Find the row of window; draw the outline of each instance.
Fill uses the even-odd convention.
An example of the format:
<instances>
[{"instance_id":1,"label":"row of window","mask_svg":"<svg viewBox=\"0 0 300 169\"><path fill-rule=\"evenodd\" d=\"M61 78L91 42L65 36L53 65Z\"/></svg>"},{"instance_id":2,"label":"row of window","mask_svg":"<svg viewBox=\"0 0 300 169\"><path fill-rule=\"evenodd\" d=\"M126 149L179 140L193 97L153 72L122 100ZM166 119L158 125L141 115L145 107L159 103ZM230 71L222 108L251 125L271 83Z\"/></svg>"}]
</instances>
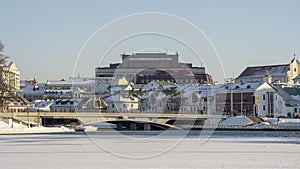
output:
<instances>
[{"instance_id":1,"label":"row of window","mask_svg":"<svg viewBox=\"0 0 300 169\"><path fill-rule=\"evenodd\" d=\"M167 81L175 83L199 83L203 81L194 79L167 79L169 80L165 80ZM160 80L162 79L141 79L141 83L148 83L152 81Z\"/></svg>"},{"instance_id":2,"label":"row of window","mask_svg":"<svg viewBox=\"0 0 300 169\"><path fill-rule=\"evenodd\" d=\"M19 112L24 112L25 109L23 108L13 108L5 107L3 108L4 112L12 112L10 113Z\"/></svg>"},{"instance_id":3,"label":"row of window","mask_svg":"<svg viewBox=\"0 0 300 169\"><path fill-rule=\"evenodd\" d=\"M57 108L59 109L55 109L52 111L57 112L75 112L75 109L73 108Z\"/></svg>"}]
</instances>

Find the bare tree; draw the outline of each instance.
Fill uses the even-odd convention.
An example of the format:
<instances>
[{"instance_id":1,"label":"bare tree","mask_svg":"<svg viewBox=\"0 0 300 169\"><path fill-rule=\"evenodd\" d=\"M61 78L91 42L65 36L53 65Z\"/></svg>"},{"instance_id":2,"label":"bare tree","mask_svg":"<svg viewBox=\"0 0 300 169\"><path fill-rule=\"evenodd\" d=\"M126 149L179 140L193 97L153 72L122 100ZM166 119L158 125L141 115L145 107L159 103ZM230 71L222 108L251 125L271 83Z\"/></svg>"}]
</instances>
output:
<instances>
[{"instance_id":1,"label":"bare tree","mask_svg":"<svg viewBox=\"0 0 300 169\"><path fill-rule=\"evenodd\" d=\"M8 70L5 64L8 58L7 56L3 54L4 46L2 42L0 42L0 111L3 110L4 102L4 97L7 96L12 96L14 95L9 84L7 83L6 83L5 79L6 79L8 74Z\"/></svg>"},{"instance_id":2,"label":"bare tree","mask_svg":"<svg viewBox=\"0 0 300 169\"><path fill-rule=\"evenodd\" d=\"M4 46L2 42L0 42L0 66L3 66L5 64L8 57L3 54L3 52Z\"/></svg>"}]
</instances>

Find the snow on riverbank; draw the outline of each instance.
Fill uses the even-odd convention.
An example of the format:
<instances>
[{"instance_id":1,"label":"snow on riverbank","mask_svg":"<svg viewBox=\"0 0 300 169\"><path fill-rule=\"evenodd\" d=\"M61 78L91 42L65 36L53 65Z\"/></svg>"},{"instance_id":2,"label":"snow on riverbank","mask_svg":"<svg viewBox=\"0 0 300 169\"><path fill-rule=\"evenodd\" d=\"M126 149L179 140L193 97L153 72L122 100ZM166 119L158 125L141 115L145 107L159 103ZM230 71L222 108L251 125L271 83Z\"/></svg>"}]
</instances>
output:
<instances>
[{"instance_id":1,"label":"snow on riverbank","mask_svg":"<svg viewBox=\"0 0 300 169\"><path fill-rule=\"evenodd\" d=\"M69 133L76 132L72 129L71 129L64 127L55 128L57 127L50 128L46 127L34 127L32 128L10 128L0 129L0 134L32 134L49 133Z\"/></svg>"},{"instance_id":2,"label":"snow on riverbank","mask_svg":"<svg viewBox=\"0 0 300 169\"><path fill-rule=\"evenodd\" d=\"M253 122L247 118L243 116L237 116L233 117L230 117L219 123L219 126L244 126L248 125L253 124Z\"/></svg>"},{"instance_id":3,"label":"snow on riverbank","mask_svg":"<svg viewBox=\"0 0 300 169\"><path fill-rule=\"evenodd\" d=\"M0 120L0 135L3 134L30 134L47 133L64 133L75 132L75 130L73 129L68 128L64 127L32 127L28 128L28 127L17 123L13 123L13 128L8 124L1 119Z\"/></svg>"},{"instance_id":4,"label":"snow on riverbank","mask_svg":"<svg viewBox=\"0 0 300 169\"><path fill-rule=\"evenodd\" d=\"M268 118L267 117L263 118L263 119L273 125L278 126L299 126L300 128L300 119L294 119L278 118L280 119L276 118Z\"/></svg>"},{"instance_id":5,"label":"snow on riverbank","mask_svg":"<svg viewBox=\"0 0 300 169\"><path fill-rule=\"evenodd\" d=\"M0 120L0 129L5 128L9 128L9 125L6 123L1 119Z\"/></svg>"},{"instance_id":6,"label":"snow on riverbank","mask_svg":"<svg viewBox=\"0 0 300 169\"><path fill-rule=\"evenodd\" d=\"M262 118L263 122L255 122L251 121L251 118L248 118L244 116L237 116L233 117L230 117L219 123L219 126L247 126L251 125L258 126L270 126L289 127L300 127L300 119L296 119L276 118L270 118L264 117Z\"/></svg>"}]
</instances>

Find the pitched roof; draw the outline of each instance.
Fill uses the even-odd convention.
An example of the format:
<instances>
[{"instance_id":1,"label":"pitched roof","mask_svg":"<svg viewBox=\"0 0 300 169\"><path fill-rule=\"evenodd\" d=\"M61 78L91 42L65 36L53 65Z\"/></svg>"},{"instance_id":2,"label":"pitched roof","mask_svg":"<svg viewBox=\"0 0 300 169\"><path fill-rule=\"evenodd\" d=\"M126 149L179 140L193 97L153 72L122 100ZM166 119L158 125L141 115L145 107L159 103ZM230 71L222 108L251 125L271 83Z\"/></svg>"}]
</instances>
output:
<instances>
[{"instance_id":1,"label":"pitched roof","mask_svg":"<svg viewBox=\"0 0 300 169\"><path fill-rule=\"evenodd\" d=\"M284 90L284 91L291 95L300 95L300 88L286 87L282 89Z\"/></svg>"},{"instance_id":2,"label":"pitched roof","mask_svg":"<svg viewBox=\"0 0 300 169\"><path fill-rule=\"evenodd\" d=\"M260 66L248 67L239 75L238 79L241 78L258 77L264 77L266 73L266 70L268 70L268 72L271 76L275 77L282 76L286 76L287 71L291 70L290 69L290 65L288 64L284 64L280 65L274 65Z\"/></svg>"},{"instance_id":3,"label":"pitched roof","mask_svg":"<svg viewBox=\"0 0 300 169\"><path fill-rule=\"evenodd\" d=\"M293 79L293 80L297 80L300 79L300 73L298 76Z\"/></svg>"}]
</instances>

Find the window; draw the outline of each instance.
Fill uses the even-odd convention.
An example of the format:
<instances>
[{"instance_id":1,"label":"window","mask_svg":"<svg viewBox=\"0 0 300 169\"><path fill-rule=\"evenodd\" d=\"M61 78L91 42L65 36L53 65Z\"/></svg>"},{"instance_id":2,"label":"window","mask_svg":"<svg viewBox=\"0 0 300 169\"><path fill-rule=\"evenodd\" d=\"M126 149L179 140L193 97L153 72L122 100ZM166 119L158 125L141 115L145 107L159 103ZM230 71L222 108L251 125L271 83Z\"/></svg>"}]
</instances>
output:
<instances>
[{"instance_id":1,"label":"window","mask_svg":"<svg viewBox=\"0 0 300 169\"><path fill-rule=\"evenodd\" d=\"M265 95L263 95L263 100L265 100Z\"/></svg>"},{"instance_id":2,"label":"window","mask_svg":"<svg viewBox=\"0 0 300 169\"><path fill-rule=\"evenodd\" d=\"M194 103L198 101L197 98L196 94L193 94L192 97L192 102Z\"/></svg>"},{"instance_id":3,"label":"window","mask_svg":"<svg viewBox=\"0 0 300 169\"><path fill-rule=\"evenodd\" d=\"M264 104L263 106L263 110L264 112L266 108Z\"/></svg>"}]
</instances>

